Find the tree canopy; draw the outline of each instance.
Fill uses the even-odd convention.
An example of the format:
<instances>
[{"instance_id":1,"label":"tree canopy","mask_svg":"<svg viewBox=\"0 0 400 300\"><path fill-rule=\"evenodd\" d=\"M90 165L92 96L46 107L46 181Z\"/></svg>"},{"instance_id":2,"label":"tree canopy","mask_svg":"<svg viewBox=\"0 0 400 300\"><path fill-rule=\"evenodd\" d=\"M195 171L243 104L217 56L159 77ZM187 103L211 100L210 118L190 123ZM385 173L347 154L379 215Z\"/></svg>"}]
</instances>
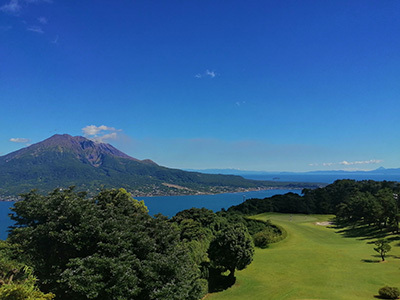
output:
<instances>
[{"instance_id":1,"label":"tree canopy","mask_svg":"<svg viewBox=\"0 0 400 300\"><path fill-rule=\"evenodd\" d=\"M56 190L44 197L33 191L23 196L24 200L16 203L14 207L16 225L9 237L11 242L20 244L25 257L32 265L40 281L41 288L45 291L52 291L57 295L57 299L103 299L200 299L200 288L197 283L199 271L189 254L187 247L181 241L179 228L162 216L150 217L143 203L135 200L123 189L103 190L93 198L86 198L83 193L77 193L71 188L64 190Z\"/></svg>"},{"instance_id":2,"label":"tree canopy","mask_svg":"<svg viewBox=\"0 0 400 300\"><path fill-rule=\"evenodd\" d=\"M387 253L391 250L391 245L390 247L389 241L388 241L384 239L380 239L376 241L375 242L376 247L373 249L380 254L382 261L385 261L385 257Z\"/></svg>"},{"instance_id":3,"label":"tree canopy","mask_svg":"<svg viewBox=\"0 0 400 300\"><path fill-rule=\"evenodd\" d=\"M211 262L215 267L219 267L225 270L230 270L230 277L234 277L235 270L242 270L252 262L254 251L254 245L251 237L248 232L247 228L241 224L236 224L227 227L217 234L216 238L212 242L208 251Z\"/></svg>"}]
</instances>

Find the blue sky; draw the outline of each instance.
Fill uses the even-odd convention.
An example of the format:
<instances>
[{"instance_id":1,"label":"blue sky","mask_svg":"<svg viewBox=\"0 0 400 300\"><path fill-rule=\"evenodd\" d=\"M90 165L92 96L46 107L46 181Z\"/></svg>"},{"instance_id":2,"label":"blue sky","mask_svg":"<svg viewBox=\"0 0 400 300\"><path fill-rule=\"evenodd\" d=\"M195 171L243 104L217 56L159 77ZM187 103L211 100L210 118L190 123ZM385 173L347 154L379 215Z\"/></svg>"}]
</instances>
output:
<instances>
[{"instance_id":1,"label":"blue sky","mask_svg":"<svg viewBox=\"0 0 400 300\"><path fill-rule=\"evenodd\" d=\"M167 167L198 169L215 168L274 171L298 171L344 169L370 170L380 167L400 167L400 38L400 1L339 1L210 1L110 1L0 0L0 156L59 133L85 136L110 143L133 157L152 160Z\"/></svg>"}]
</instances>

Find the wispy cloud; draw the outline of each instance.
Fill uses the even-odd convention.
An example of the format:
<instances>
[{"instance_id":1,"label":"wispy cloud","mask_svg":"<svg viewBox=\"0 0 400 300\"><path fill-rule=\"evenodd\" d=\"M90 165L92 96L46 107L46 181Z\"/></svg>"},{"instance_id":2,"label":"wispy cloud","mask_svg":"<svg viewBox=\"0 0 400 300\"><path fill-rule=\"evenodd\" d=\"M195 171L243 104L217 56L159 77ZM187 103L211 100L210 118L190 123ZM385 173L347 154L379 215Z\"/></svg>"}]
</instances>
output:
<instances>
[{"instance_id":1,"label":"wispy cloud","mask_svg":"<svg viewBox=\"0 0 400 300\"><path fill-rule=\"evenodd\" d=\"M235 104L238 108L239 107L246 104L246 101L236 101Z\"/></svg>"},{"instance_id":2,"label":"wispy cloud","mask_svg":"<svg viewBox=\"0 0 400 300\"><path fill-rule=\"evenodd\" d=\"M94 141L102 143L107 141L108 140L113 140L117 139L118 135L117 133L123 130L119 129L116 129L116 128L103 125L100 126L90 125L83 128L82 129L84 136Z\"/></svg>"},{"instance_id":3,"label":"wispy cloud","mask_svg":"<svg viewBox=\"0 0 400 300\"><path fill-rule=\"evenodd\" d=\"M29 143L30 141L30 139L24 138L10 138L9 140L10 142L19 143Z\"/></svg>"},{"instance_id":4,"label":"wispy cloud","mask_svg":"<svg viewBox=\"0 0 400 300\"><path fill-rule=\"evenodd\" d=\"M381 163L384 161L382 160L377 160L373 159L375 160L358 161L349 162L347 161L343 161L338 164L343 165L347 165L345 166L352 165L369 164L376 164Z\"/></svg>"},{"instance_id":5,"label":"wispy cloud","mask_svg":"<svg viewBox=\"0 0 400 300\"><path fill-rule=\"evenodd\" d=\"M19 2L19 0L10 0L10 2L0 7L0 11L1 11L12 14L18 14L21 10L21 6Z\"/></svg>"},{"instance_id":6,"label":"wispy cloud","mask_svg":"<svg viewBox=\"0 0 400 300\"><path fill-rule=\"evenodd\" d=\"M20 16L20 12L28 7L29 5L34 4L48 4L52 3L52 0L9 0L9 2L1 6L0 7L0 11L6 13L17 16ZM39 17L38 20L41 24L47 24L47 19L43 17Z\"/></svg>"},{"instance_id":7,"label":"wispy cloud","mask_svg":"<svg viewBox=\"0 0 400 300\"><path fill-rule=\"evenodd\" d=\"M218 75L215 71L211 71L207 69L207 70L202 73L197 73L194 77L199 79L202 78L214 78Z\"/></svg>"},{"instance_id":8,"label":"wispy cloud","mask_svg":"<svg viewBox=\"0 0 400 300\"><path fill-rule=\"evenodd\" d=\"M27 29L29 31L37 33L42 34L44 33L43 29L39 26L28 26Z\"/></svg>"},{"instance_id":9,"label":"wispy cloud","mask_svg":"<svg viewBox=\"0 0 400 300\"><path fill-rule=\"evenodd\" d=\"M346 161L346 160L339 162L333 162L315 163L310 163L309 166L332 166L337 165L337 166L341 165L348 166L359 165L378 164L383 162L383 160L377 159L370 159L372 160L354 161Z\"/></svg>"}]
</instances>

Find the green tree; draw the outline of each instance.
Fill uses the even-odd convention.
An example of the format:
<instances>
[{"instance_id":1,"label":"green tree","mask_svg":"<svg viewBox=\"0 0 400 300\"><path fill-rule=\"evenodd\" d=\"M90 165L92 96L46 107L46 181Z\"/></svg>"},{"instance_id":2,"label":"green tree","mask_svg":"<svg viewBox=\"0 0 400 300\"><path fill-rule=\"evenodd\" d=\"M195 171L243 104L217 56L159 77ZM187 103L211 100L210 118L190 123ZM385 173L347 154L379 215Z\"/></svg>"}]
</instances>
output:
<instances>
[{"instance_id":1,"label":"green tree","mask_svg":"<svg viewBox=\"0 0 400 300\"><path fill-rule=\"evenodd\" d=\"M251 237L248 232L247 228L241 224L236 224L227 227L217 234L216 238L211 243L208 253L212 264L216 267L218 267L225 271L229 269L230 273L229 276L234 279L235 270L241 270L243 269L252 262L254 251L254 245Z\"/></svg>"},{"instance_id":2,"label":"green tree","mask_svg":"<svg viewBox=\"0 0 400 300\"><path fill-rule=\"evenodd\" d=\"M34 192L24 195L24 200L16 203L14 207L16 227L10 234L10 240L20 244L23 251L30 260L44 290L56 292L57 299L72 299L76 300L91 299L107 300L136 299L198 299L200 288L196 281L199 277L199 270L193 262L185 245L181 242L179 228L162 216L150 217L143 203L133 199L124 189L104 190L93 198L86 198L83 193L77 193L72 188L65 190L56 190L45 197Z\"/></svg>"},{"instance_id":3,"label":"green tree","mask_svg":"<svg viewBox=\"0 0 400 300\"><path fill-rule=\"evenodd\" d=\"M375 242L376 248L375 246L374 250L379 253L382 259L382 261L385 261L385 257L387 253L391 250L391 247L388 241L384 239L380 239Z\"/></svg>"},{"instance_id":4,"label":"green tree","mask_svg":"<svg viewBox=\"0 0 400 300\"><path fill-rule=\"evenodd\" d=\"M391 224L391 223L395 222L397 212L397 208L396 201L393 191L388 188L386 188L378 191L376 195L377 200L378 200L382 207L382 212L380 216L380 225L387 228L387 224Z\"/></svg>"},{"instance_id":5,"label":"green tree","mask_svg":"<svg viewBox=\"0 0 400 300\"><path fill-rule=\"evenodd\" d=\"M16 246L4 241L0 241L0 300L51 300L56 296L50 292L46 294L39 290L36 284L36 278L33 274L33 269L20 262L15 260L19 253L18 249Z\"/></svg>"}]
</instances>

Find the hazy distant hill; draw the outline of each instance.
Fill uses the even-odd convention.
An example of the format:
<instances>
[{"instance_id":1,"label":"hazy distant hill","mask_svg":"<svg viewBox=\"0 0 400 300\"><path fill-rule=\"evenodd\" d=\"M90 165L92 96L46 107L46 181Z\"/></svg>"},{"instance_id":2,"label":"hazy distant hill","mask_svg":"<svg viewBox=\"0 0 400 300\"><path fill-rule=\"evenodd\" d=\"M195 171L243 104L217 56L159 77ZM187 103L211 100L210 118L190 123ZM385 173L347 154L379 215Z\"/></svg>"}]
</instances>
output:
<instances>
[{"instance_id":1,"label":"hazy distant hill","mask_svg":"<svg viewBox=\"0 0 400 300\"><path fill-rule=\"evenodd\" d=\"M241 189L263 189L271 187L314 187L309 184L248 180L236 175L205 174L197 172L191 172L163 167L150 160L139 160L129 156L108 144L95 142L86 138L78 136L65 135L55 135L41 142L0 157L0 196L9 195L16 195L35 188L41 191L49 191L59 187L66 187L74 185L80 190L86 190L93 193L103 187L123 187L137 196L144 195L159 195L182 194L211 193L237 191Z\"/></svg>"},{"instance_id":2,"label":"hazy distant hill","mask_svg":"<svg viewBox=\"0 0 400 300\"><path fill-rule=\"evenodd\" d=\"M233 169L210 169L196 170L192 169L187 171L191 171L212 174L226 174L246 176L247 175L296 175L319 174L323 175L344 174L367 174L386 175L384 174L391 175L400 175L400 168L388 168L380 167L374 170L364 171L359 171L337 170L330 170L326 171L322 170L303 172L280 172L258 171L245 170Z\"/></svg>"}]
</instances>

